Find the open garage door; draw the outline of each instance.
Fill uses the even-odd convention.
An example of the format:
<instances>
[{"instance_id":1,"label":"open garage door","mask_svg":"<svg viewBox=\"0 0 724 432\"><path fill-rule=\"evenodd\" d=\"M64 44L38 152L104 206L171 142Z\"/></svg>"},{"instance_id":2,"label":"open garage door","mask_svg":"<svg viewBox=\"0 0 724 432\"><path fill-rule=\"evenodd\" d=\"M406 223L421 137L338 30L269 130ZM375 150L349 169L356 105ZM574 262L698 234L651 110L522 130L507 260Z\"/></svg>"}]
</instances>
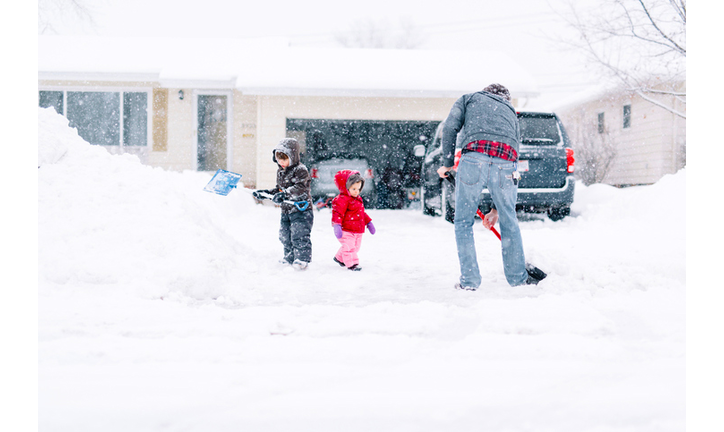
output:
<instances>
[{"instance_id":1,"label":"open garage door","mask_svg":"<svg viewBox=\"0 0 724 432\"><path fill-rule=\"evenodd\" d=\"M410 189L420 189L420 172L422 159L413 155L413 147L432 138L439 121L385 121L306 119L287 119L287 136L296 138L300 143L302 151L302 161L310 170L321 161L333 159L366 159L372 169L373 179L377 193L377 208L405 208L409 200L408 193Z\"/></svg>"}]
</instances>

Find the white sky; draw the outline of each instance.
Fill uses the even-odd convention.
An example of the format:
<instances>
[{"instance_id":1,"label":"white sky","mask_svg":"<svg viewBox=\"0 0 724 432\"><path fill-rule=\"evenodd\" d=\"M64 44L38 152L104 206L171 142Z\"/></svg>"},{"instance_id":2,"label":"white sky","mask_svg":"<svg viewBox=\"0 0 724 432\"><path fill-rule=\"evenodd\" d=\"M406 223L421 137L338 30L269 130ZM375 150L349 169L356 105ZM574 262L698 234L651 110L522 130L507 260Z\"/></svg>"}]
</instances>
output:
<instances>
[{"instance_id":1,"label":"white sky","mask_svg":"<svg viewBox=\"0 0 724 432\"><path fill-rule=\"evenodd\" d=\"M557 98L588 87L595 82L590 71L586 71L582 57L555 40L559 38L570 38L572 34L558 13L564 11L566 0L508 0L504 1L447 0L434 7L421 7L419 2L408 0L372 0L347 2L336 0L278 0L258 1L206 0L198 2L170 0L81 0L92 13L93 24L73 19L67 9L54 13L53 29L57 34L72 35L206 37L250 38L279 36L288 37L292 46L318 47L339 46L334 36L349 30L354 24L366 20L388 25L393 30L399 30L403 21L412 24L422 36L423 44L418 48L433 49L468 49L501 50L510 54L537 79L543 98ZM53 11L56 0L40 0L40 6ZM451 80L460 64L450 63Z\"/></svg>"}]
</instances>

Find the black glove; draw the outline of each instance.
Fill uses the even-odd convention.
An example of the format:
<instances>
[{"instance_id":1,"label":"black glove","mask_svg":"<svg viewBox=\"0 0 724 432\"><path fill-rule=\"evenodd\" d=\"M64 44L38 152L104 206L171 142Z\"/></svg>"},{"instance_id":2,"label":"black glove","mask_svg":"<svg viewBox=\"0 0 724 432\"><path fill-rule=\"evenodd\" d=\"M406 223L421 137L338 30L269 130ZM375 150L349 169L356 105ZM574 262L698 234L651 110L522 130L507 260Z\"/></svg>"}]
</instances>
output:
<instances>
[{"instance_id":1,"label":"black glove","mask_svg":"<svg viewBox=\"0 0 724 432\"><path fill-rule=\"evenodd\" d=\"M266 199L270 199L269 196L273 195L273 189L263 190L265 189L261 189L254 191L252 194L255 198L261 200Z\"/></svg>"},{"instance_id":2,"label":"black glove","mask_svg":"<svg viewBox=\"0 0 724 432\"><path fill-rule=\"evenodd\" d=\"M286 194L283 192L279 192L273 195L272 201L275 203L280 204L286 199Z\"/></svg>"}]
</instances>

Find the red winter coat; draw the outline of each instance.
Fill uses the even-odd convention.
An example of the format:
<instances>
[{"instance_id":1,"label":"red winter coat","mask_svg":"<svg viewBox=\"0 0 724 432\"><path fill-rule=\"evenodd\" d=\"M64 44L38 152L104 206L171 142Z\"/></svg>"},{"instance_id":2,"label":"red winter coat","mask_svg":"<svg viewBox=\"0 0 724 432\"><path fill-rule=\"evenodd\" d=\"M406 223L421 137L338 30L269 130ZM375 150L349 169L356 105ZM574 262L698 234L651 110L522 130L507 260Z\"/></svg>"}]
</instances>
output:
<instances>
[{"instance_id":1,"label":"red winter coat","mask_svg":"<svg viewBox=\"0 0 724 432\"><path fill-rule=\"evenodd\" d=\"M364 233L367 224L371 222L371 218L366 214L363 201L361 197L352 197L349 193L346 186L347 180L352 173L358 173L357 171L347 170L342 170L335 174L335 183L340 191L340 194L333 199L332 204L332 224L341 224L342 230L355 233Z\"/></svg>"}]
</instances>

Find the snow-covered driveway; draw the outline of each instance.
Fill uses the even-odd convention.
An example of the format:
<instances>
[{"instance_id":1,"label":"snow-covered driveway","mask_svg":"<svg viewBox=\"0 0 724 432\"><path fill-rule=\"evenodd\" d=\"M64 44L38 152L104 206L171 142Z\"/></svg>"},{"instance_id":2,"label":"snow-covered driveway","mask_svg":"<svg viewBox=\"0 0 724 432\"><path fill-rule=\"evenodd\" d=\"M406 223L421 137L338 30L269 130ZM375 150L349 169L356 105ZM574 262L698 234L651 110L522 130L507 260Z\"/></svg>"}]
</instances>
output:
<instances>
[{"instance_id":1,"label":"snow-covered driveway","mask_svg":"<svg viewBox=\"0 0 724 432\"><path fill-rule=\"evenodd\" d=\"M683 213L663 218L673 197L684 198L686 172L663 178L657 185L620 190L600 185L578 188L572 216L558 223L530 216L521 223L527 260L550 274L539 286L510 288L503 277L499 240L478 226L476 235L484 282L478 293L452 290L459 273L451 224L413 211L369 210L378 232L364 237L360 258L363 272L347 272L331 260L337 246L327 209L317 212L312 236L314 261L306 273L279 266L278 209L257 204L241 189L224 198L201 191L210 176L202 173L173 173L144 166L131 157L117 157L83 143L57 114L39 110L39 423L41 431L626 431L681 431L685 424L685 230Z\"/></svg>"}]
</instances>

